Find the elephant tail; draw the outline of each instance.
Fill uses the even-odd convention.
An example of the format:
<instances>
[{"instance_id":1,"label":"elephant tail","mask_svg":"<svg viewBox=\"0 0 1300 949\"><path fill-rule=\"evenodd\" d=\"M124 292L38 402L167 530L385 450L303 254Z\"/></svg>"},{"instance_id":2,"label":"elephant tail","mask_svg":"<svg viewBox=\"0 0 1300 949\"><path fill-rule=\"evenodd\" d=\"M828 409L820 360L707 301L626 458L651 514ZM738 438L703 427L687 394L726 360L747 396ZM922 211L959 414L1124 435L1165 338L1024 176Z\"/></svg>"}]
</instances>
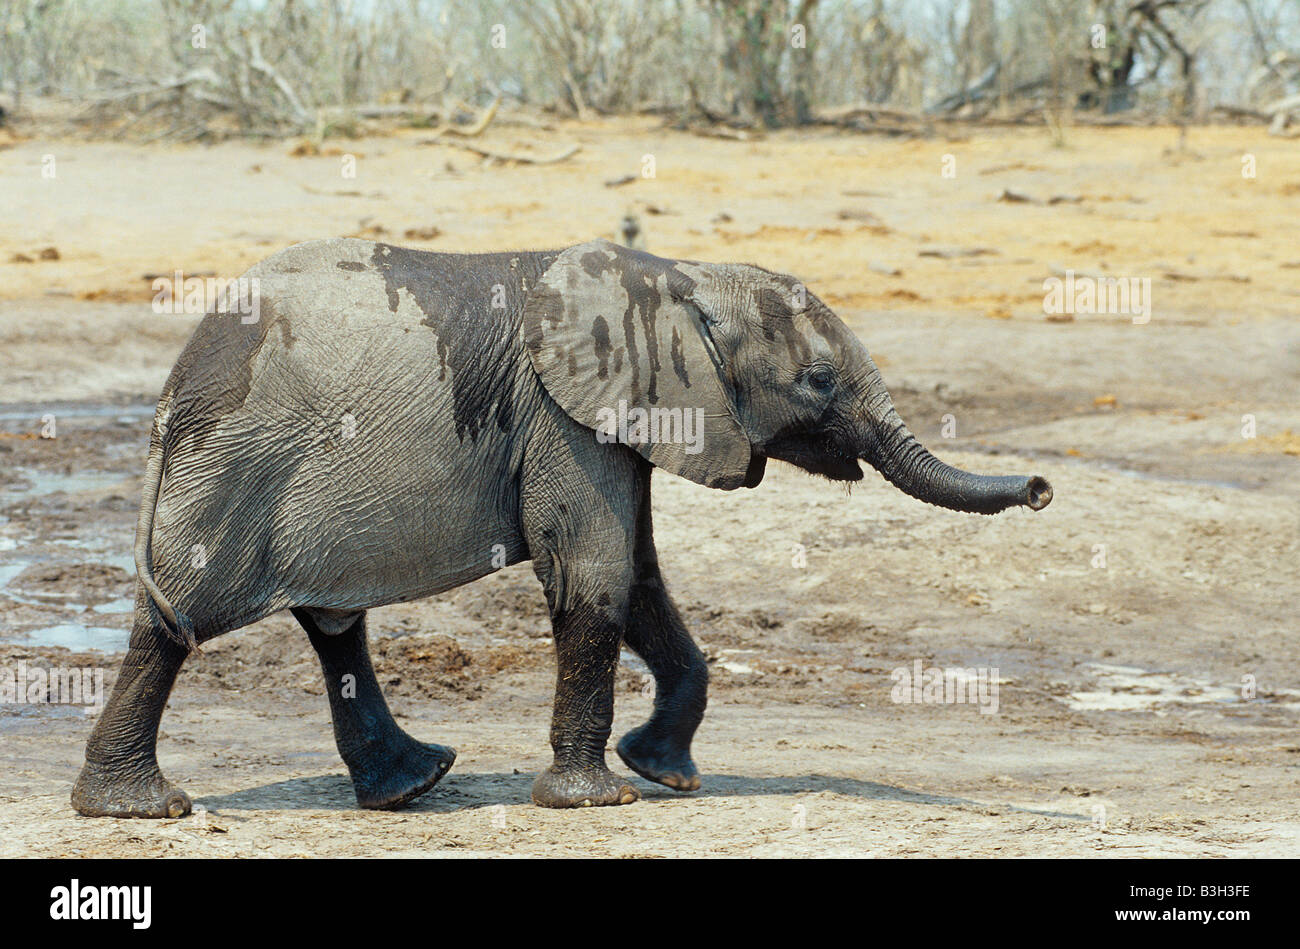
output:
<instances>
[{"instance_id":1,"label":"elephant tail","mask_svg":"<svg viewBox=\"0 0 1300 949\"><path fill-rule=\"evenodd\" d=\"M134 561L140 581L162 616L167 635L190 652L199 650L194 624L186 615L175 610L158 586L152 574L151 553L151 542L154 519L166 457L165 432L166 419L170 412L170 391L164 395L156 413L137 524L134 551Z\"/></svg>"}]
</instances>

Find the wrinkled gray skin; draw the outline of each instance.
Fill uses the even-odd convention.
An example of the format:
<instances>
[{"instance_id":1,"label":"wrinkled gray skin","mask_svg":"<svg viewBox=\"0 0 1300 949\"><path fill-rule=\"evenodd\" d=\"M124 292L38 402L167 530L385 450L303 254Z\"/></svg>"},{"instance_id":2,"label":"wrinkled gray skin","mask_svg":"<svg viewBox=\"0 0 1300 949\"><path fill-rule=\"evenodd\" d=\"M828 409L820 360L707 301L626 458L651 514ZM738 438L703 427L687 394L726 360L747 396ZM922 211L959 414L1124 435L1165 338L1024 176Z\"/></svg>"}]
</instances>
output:
<instances>
[{"instance_id":1,"label":"wrinkled gray skin","mask_svg":"<svg viewBox=\"0 0 1300 949\"><path fill-rule=\"evenodd\" d=\"M858 480L863 459L911 496L955 510L993 514L1013 505L1046 506L1052 489L1040 478L978 476L950 468L923 449L903 425L865 348L824 305L791 278L755 267L670 261L599 241L561 251L486 255L436 254L358 240L330 240L293 246L248 271L259 282L260 320L244 324L237 313L212 312L200 324L168 380L157 410L136 544L139 587L131 642L116 687L91 736L72 804L86 815L174 817L190 811L190 799L161 775L154 755L159 721L177 671L194 645L289 608L319 651L339 746L362 807L394 808L433 786L455 760L452 749L414 741L392 721L369 663L364 611L439 593L530 558L550 606L559 663L551 738L555 762L534 781L533 799L546 807L630 803L638 792L604 764L620 645L640 653L657 680L653 716L617 745L628 768L684 792L701 786L689 747L706 705L707 668L663 585L651 536L650 485L653 466L723 490L757 484L770 457L836 480ZM701 452L673 440L631 445L598 441L596 412L623 401L630 407L702 409L705 420Z\"/></svg>"}]
</instances>

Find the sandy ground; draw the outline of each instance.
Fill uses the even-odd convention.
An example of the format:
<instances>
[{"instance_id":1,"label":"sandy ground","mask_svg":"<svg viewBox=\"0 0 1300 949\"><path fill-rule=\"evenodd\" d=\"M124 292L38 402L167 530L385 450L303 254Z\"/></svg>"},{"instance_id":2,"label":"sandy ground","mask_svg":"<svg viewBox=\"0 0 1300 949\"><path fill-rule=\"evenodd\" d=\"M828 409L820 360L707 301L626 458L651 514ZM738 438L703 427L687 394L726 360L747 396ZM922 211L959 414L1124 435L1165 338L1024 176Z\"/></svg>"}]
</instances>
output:
<instances>
[{"instance_id":1,"label":"sandy ground","mask_svg":"<svg viewBox=\"0 0 1300 949\"><path fill-rule=\"evenodd\" d=\"M760 489L727 494L656 476L656 527L666 577L712 663L711 707L694 749L706 786L686 797L637 779L645 798L633 806L552 813L527 803L532 775L545 765L554 660L540 588L524 564L438 598L372 612L372 645L390 703L407 731L458 748L458 763L438 788L401 813L358 812L333 743L318 669L304 634L284 615L213 642L184 669L163 724L160 763L207 814L175 822L79 819L67 803L92 719L78 706L0 705L0 855L340 855L1300 856L1300 640L1296 639L1300 502L1299 151L1254 129L1193 129L1183 150L1173 130L1078 130L1058 149L1037 129L899 141L818 132L734 143L661 130L647 120L537 128L500 123L482 141L495 148L549 155L580 142L574 158L551 166L494 165L413 132L327 146L326 154L294 158L290 144L201 148L23 141L4 151L0 177L0 457L0 665L103 667L110 684L130 620L131 542L153 401L195 318L153 314L147 273L230 275L295 240L348 233L447 251L556 246L608 234L628 209L638 214L652 252L713 260L745 260L798 274L868 342L911 426L945 459L979 471L1046 475L1057 495L1048 510L983 518L930 509L869 476L852 494L775 463ZM1151 322L1112 313L1046 320L1042 281L1056 270L1151 278ZM997 714L965 704L895 704L892 671L929 665L997 670ZM641 722L651 702L638 661L624 655L614 734ZM610 188L605 182L639 173L652 154L657 175ZM45 415L55 416L56 438L38 438ZM1242 177L1242 155L1253 155L1258 177Z\"/></svg>"}]
</instances>

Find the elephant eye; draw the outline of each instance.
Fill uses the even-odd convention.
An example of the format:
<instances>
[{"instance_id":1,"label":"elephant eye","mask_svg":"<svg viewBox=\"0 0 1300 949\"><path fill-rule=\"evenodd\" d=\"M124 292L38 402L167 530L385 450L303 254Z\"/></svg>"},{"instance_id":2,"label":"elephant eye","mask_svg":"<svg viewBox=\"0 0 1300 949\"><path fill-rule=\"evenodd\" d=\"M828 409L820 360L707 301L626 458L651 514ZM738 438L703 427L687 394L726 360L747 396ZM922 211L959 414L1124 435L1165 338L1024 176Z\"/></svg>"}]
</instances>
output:
<instances>
[{"instance_id":1,"label":"elephant eye","mask_svg":"<svg viewBox=\"0 0 1300 949\"><path fill-rule=\"evenodd\" d=\"M809 386L818 391L828 391L835 387L835 374L831 367L824 365L818 365L809 370L806 378Z\"/></svg>"}]
</instances>

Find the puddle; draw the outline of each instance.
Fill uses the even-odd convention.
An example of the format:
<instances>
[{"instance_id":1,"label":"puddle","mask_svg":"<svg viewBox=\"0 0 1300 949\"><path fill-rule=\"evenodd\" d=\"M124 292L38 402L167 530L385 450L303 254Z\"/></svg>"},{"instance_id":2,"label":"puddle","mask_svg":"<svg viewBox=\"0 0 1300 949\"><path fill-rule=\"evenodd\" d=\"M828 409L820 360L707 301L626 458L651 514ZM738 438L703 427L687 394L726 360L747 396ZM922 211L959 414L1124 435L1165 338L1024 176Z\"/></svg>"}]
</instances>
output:
<instances>
[{"instance_id":1,"label":"puddle","mask_svg":"<svg viewBox=\"0 0 1300 949\"><path fill-rule=\"evenodd\" d=\"M65 599L80 595L83 591L78 590L62 591L45 591L37 596L29 595L10 587L11 583L29 567L41 561L26 558L0 562L0 597L25 605L66 610L76 614L87 609L84 603ZM119 597L90 607L95 613L112 615L132 613L134 606L134 597ZM133 556L128 554L95 557L96 562L118 567L134 575L135 569ZM37 645L60 645L57 643L42 643Z\"/></svg>"},{"instance_id":2,"label":"puddle","mask_svg":"<svg viewBox=\"0 0 1300 949\"><path fill-rule=\"evenodd\" d=\"M28 567L38 562L27 558L0 564L0 595L16 603L41 607L59 606L63 608L81 610L80 606L71 602L64 604L51 603L51 598L64 598L76 595L76 591L51 591L39 597L32 597L10 588L11 582Z\"/></svg>"},{"instance_id":3,"label":"puddle","mask_svg":"<svg viewBox=\"0 0 1300 949\"><path fill-rule=\"evenodd\" d=\"M134 553L130 551L131 541L128 541L127 548L128 552L124 553L104 555L98 558L104 563L113 566L117 566L133 576L136 574L136 567L134 557ZM132 538L134 535L134 529L132 529Z\"/></svg>"},{"instance_id":4,"label":"puddle","mask_svg":"<svg viewBox=\"0 0 1300 949\"><path fill-rule=\"evenodd\" d=\"M92 607L94 612L106 614L118 614L131 613L134 609L134 599L123 597L104 603Z\"/></svg>"},{"instance_id":5,"label":"puddle","mask_svg":"<svg viewBox=\"0 0 1300 949\"><path fill-rule=\"evenodd\" d=\"M16 501L61 492L71 494L90 491L101 491L120 484L129 477L119 472L90 471L68 474L43 471L32 469L16 469L12 472L10 485L0 489L0 503L9 504ZM26 486L13 487L14 480Z\"/></svg>"},{"instance_id":6,"label":"puddle","mask_svg":"<svg viewBox=\"0 0 1300 949\"><path fill-rule=\"evenodd\" d=\"M723 660L719 658L717 665L734 675L750 675L763 676L763 673L746 663L732 660ZM718 649L719 657L726 656L732 656L759 653L758 649L738 648Z\"/></svg>"},{"instance_id":7,"label":"puddle","mask_svg":"<svg viewBox=\"0 0 1300 949\"><path fill-rule=\"evenodd\" d=\"M78 560L91 560L97 563L118 567L134 577L136 571L134 555L131 551L131 541L91 537L92 538L56 539L49 542L53 546L71 548L83 554ZM124 547L128 553L120 552Z\"/></svg>"},{"instance_id":8,"label":"puddle","mask_svg":"<svg viewBox=\"0 0 1300 949\"><path fill-rule=\"evenodd\" d=\"M4 563L0 563L0 589L7 587L9 583L35 561L28 560L15 560Z\"/></svg>"},{"instance_id":9,"label":"puddle","mask_svg":"<svg viewBox=\"0 0 1300 949\"><path fill-rule=\"evenodd\" d=\"M1082 668L1096 680L1094 689L1073 692L1061 700L1075 711L1119 711L1150 710L1162 705L1177 704L1245 704L1241 685L1226 686L1193 676L1148 671L1138 667L1093 663ZM1300 690L1272 690L1272 694L1300 698ZM1300 703L1288 702L1283 707L1300 709Z\"/></svg>"},{"instance_id":10,"label":"puddle","mask_svg":"<svg viewBox=\"0 0 1300 949\"><path fill-rule=\"evenodd\" d=\"M129 630L89 626L76 623L64 623L34 630L21 634L7 634L2 641L32 646L63 647L75 651L87 651L115 652L126 650L130 636Z\"/></svg>"},{"instance_id":11,"label":"puddle","mask_svg":"<svg viewBox=\"0 0 1300 949\"><path fill-rule=\"evenodd\" d=\"M156 406L152 404L136 404L121 406L73 403L28 404L11 404L0 407L0 422L28 422L39 428L40 420L45 414L53 414L56 418L110 418L133 423L141 419L152 419Z\"/></svg>"}]
</instances>

